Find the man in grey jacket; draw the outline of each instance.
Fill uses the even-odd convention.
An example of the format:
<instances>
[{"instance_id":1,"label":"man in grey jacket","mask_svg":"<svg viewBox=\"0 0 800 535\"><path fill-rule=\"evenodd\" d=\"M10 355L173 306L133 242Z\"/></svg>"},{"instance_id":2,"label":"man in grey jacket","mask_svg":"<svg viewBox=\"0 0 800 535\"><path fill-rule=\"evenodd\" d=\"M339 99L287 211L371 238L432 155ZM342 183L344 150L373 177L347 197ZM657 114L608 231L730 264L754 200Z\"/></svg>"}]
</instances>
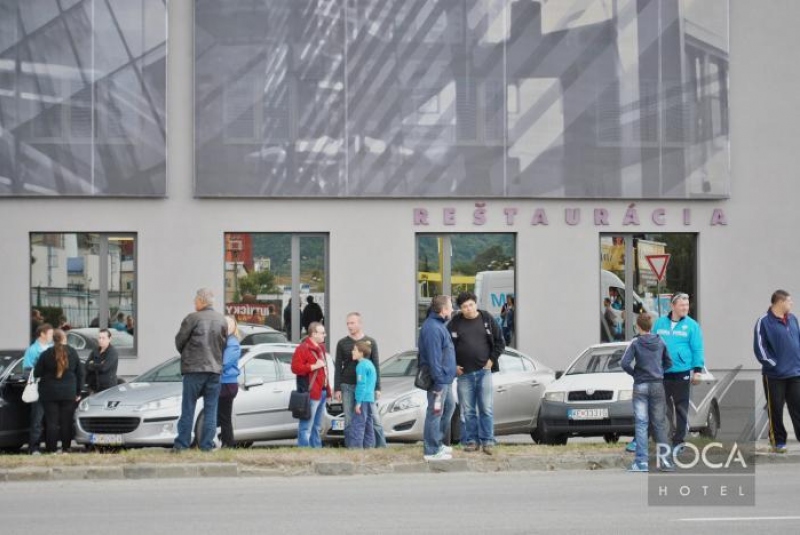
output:
<instances>
[{"instance_id":1,"label":"man in grey jacket","mask_svg":"<svg viewBox=\"0 0 800 535\"><path fill-rule=\"evenodd\" d=\"M178 424L178 433L173 446L173 452L177 453L190 447L192 427L197 400L202 396L204 400L204 417L201 436L196 437L200 450L209 451L213 449L213 441L217 425L216 419L222 366L222 356L227 337L227 325L224 316L213 309L214 295L210 289L200 288L194 298L195 312L185 317L175 338L176 349L181 353L181 372L183 376L183 387L181 415Z\"/></svg>"}]
</instances>

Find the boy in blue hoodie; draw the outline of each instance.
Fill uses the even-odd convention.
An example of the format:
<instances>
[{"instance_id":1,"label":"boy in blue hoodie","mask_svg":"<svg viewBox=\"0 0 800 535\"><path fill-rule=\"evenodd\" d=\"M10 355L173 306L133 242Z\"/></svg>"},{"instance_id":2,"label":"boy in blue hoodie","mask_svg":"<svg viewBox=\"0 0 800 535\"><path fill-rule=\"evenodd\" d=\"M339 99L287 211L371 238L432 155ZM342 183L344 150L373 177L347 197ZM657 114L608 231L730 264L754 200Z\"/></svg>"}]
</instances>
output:
<instances>
[{"instance_id":1,"label":"boy in blue hoodie","mask_svg":"<svg viewBox=\"0 0 800 535\"><path fill-rule=\"evenodd\" d=\"M666 454L671 452L667 437L665 415L666 398L663 381L664 371L672 366L672 360L664 342L657 334L651 334L652 318L648 313L642 313L637 318L636 324L639 334L631 343L623 356L621 363L622 368L634 378L633 399L636 450L635 459L627 471L638 472L648 472L648 430L651 422L656 442L657 466L661 471L670 471L674 469Z\"/></svg>"},{"instance_id":2,"label":"boy in blue hoodie","mask_svg":"<svg viewBox=\"0 0 800 535\"><path fill-rule=\"evenodd\" d=\"M352 356L353 360L357 361L356 369L355 406L355 413L350 424L346 429L346 447L351 448L371 448L375 446L375 437L373 423L373 414L375 410L375 388L377 377L375 366L368 357L371 355L372 348L371 344L364 340L359 340L353 345Z\"/></svg>"}]
</instances>

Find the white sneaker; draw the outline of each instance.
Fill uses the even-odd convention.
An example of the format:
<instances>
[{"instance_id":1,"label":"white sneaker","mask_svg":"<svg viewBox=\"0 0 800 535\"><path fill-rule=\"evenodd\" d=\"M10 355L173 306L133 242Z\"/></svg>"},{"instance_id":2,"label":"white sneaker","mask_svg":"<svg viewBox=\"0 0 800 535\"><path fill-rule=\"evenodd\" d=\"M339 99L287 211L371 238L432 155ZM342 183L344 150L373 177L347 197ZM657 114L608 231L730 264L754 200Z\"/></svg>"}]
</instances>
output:
<instances>
[{"instance_id":1,"label":"white sneaker","mask_svg":"<svg viewBox=\"0 0 800 535\"><path fill-rule=\"evenodd\" d=\"M428 455L424 455L424 461L437 461L448 460L452 459L452 454L445 452L444 447L442 447L436 454Z\"/></svg>"},{"instance_id":2,"label":"white sneaker","mask_svg":"<svg viewBox=\"0 0 800 535\"><path fill-rule=\"evenodd\" d=\"M453 453L453 449L451 446L443 445L442 450L447 454L451 454Z\"/></svg>"}]
</instances>

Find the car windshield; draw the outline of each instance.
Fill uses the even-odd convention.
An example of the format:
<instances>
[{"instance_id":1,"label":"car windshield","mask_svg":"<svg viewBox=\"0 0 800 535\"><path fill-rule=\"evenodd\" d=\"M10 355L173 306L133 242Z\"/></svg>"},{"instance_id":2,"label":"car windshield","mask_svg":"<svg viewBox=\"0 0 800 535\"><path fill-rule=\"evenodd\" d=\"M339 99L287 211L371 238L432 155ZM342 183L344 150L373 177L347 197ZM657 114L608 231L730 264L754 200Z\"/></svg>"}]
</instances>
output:
<instances>
[{"instance_id":1,"label":"car windshield","mask_svg":"<svg viewBox=\"0 0 800 535\"><path fill-rule=\"evenodd\" d=\"M384 362L380 364L380 373L381 377L399 377L412 376L416 375L418 358L416 352L412 353L405 353L393 356Z\"/></svg>"},{"instance_id":2,"label":"car windshield","mask_svg":"<svg viewBox=\"0 0 800 535\"><path fill-rule=\"evenodd\" d=\"M617 348L613 349L592 349L583 354L567 371L564 375L570 375L600 373L621 373L625 371L621 368L621 360L626 348Z\"/></svg>"},{"instance_id":3,"label":"car windshield","mask_svg":"<svg viewBox=\"0 0 800 535\"><path fill-rule=\"evenodd\" d=\"M287 343L288 341L285 335L277 331L272 332L261 332L248 335L243 338L241 342L242 345L254 345L268 343Z\"/></svg>"},{"instance_id":4,"label":"car windshield","mask_svg":"<svg viewBox=\"0 0 800 535\"><path fill-rule=\"evenodd\" d=\"M133 380L132 382L181 382L182 380L179 357L173 357L173 358L162 364L146 372Z\"/></svg>"}]
</instances>

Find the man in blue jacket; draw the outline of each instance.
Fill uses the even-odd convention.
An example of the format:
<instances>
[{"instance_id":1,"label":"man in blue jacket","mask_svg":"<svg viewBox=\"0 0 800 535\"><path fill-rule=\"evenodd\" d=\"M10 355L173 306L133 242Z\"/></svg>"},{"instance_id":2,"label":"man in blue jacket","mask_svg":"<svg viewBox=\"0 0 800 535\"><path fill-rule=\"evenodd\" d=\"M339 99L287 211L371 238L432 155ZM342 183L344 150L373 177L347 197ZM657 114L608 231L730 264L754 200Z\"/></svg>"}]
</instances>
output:
<instances>
[{"instance_id":1,"label":"man in blue jacket","mask_svg":"<svg viewBox=\"0 0 800 535\"><path fill-rule=\"evenodd\" d=\"M425 366L429 368L433 383L427 394L428 403L424 428L424 458L428 461L450 460L452 449L442 443L444 432L449 426L455 407L452 391L452 384L456 376L456 368L455 349L445 323L449 319L453 309L450 296L441 295L433 298L430 313L420 329L418 346L419 350L419 366Z\"/></svg>"},{"instance_id":2,"label":"man in blue jacket","mask_svg":"<svg viewBox=\"0 0 800 535\"><path fill-rule=\"evenodd\" d=\"M783 423L784 404L788 408L797 439L800 440L800 327L796 316L790 313L793 303L790 294L783 290L777 290L772 294L771 305L766 314L758 319L754 332L754 352L762 367L762 377L768 408L770 431L769 437L774 452L786 453L787 432Z\"/></svg>"},{"instance_id":3,"label":"man in blue jacket","mask_svg":"<svg viewBox=\"0 0 800 535\"><path fill-rule=\"evenodd\" d=\"M688 315L689 309L689 296L685 293L676 293L671 300L671 313L656 320L654 332L664 340L672 360L672 366L664 372L664 386L667 404L667 420L674 423L674 432L672 436L672 445L677 455L683 451L683 443L689 427L688 414L691 384L699 384L704 366L704 346L702 332L698 323Z\"/></svg>"}]
</instances>

